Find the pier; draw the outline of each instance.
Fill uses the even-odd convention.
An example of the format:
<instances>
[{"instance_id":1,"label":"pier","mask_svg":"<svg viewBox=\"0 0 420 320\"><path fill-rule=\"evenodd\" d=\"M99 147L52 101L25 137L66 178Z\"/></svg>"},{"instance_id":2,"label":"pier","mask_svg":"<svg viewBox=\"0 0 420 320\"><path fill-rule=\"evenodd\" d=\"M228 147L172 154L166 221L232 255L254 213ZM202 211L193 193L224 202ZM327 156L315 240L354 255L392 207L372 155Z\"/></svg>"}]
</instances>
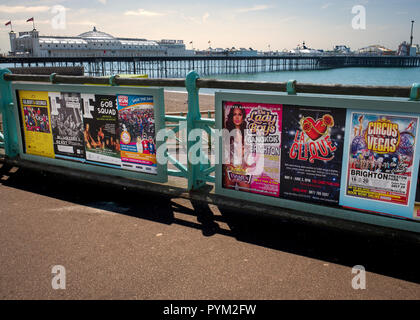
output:
<instances>
[{"instance_id":1,"label":"pier","mask_svg":"<svg viewBox=\"0 0 420 320\"><path fill-rule=\"evenodd\" d=\"M349 67L420 67L420 56L415 57L401 56L377 56L355 55L268 55L244 57L222 56L173 56L119 57L25 57L0 57L0 64L12 64L16 67L84 67L85 75L92 76L103 76L115 74L146 74L151 78L174 78L185 77L190 70L195 70L204 76L222 74L232 74L266 72L302 70L316 70Z\"/></svg>"}]
</instances>

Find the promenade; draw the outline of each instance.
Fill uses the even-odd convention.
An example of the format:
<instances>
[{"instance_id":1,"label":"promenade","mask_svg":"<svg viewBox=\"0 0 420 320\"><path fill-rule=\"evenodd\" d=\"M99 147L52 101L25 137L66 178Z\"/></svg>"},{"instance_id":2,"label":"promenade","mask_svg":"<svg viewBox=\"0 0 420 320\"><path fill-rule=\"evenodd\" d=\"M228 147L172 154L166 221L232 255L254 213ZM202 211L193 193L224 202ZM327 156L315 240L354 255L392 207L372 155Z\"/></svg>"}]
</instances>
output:
<instances>
[{"instance_id":1,"label":"promenade","mask_svg":"<svg viewBox=\"0 0 420 320\"><path fill-rule=\"evenodd\" d=\"M2 244L0 252L0 299L137 299L144 300L167 299L252 299L418 299L420 295L419 261L414 257L420 246L399 240L300 223L277 217L229 211L181 197L169 197L148 193L134 187L125 187L55 174L2 165L0 191L0 240ZM55 264L66 268L66 290L52 290L52 268ZM352 289L352 268L355 264L366 267L366 290Z\"/></svg>"}]
</instances>

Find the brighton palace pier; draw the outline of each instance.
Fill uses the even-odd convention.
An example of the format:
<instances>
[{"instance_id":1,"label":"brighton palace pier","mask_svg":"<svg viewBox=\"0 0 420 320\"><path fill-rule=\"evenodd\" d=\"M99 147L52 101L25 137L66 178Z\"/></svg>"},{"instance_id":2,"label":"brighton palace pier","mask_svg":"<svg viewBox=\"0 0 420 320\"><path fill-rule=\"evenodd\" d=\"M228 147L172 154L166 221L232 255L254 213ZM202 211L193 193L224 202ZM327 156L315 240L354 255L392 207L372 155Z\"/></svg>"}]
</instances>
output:
<instances>
[{"instance_id":1,"label":"brighton palace pier","mask_svg":"<svg viewBox=\"0 0 420 320\"><path fill-rule=\"evenodd\" d=\"M151 78L174 78L185 77L189 71L195 70L202 76L220 74L227 74L269 72L289 70L309 70L351 67L420 67L420 56L414 57L405 56L361 55L350 54L346 55L325 54L321 55L306 54L260 53L256 54L255 50L217 52L213 50L198 52L187 50L183 40L162 40L158 41L135 38L118 38L93 28L93 30L74 37L40 36L38 30L19 32L19 36L14 32L9 32L11 48L9 56L0 57L0 64L22 68L35 67L51 68L55 70L60 67L72 67L81 68L83 74L91 76L101 76L117 74L146 74Z\"/></svg>"},{"instance_id":2,"label":"brighton palace pier","mask_svg":"<svg viewBox=\"0 0 420 320\"><path fill-rule=\"evenodd\" d=\"M182 40L163 40L157 41L134 38L116 38L109 34L99 31L94 27L92 31L89 31L73 37L49 36L40 36L38 30L19 32L19 35L12 31L9 34L11 50L9 55L23 57L122 57L161 56L185 56L194 54L193 50L187 50Z\"/></svg>"}]
</instances>

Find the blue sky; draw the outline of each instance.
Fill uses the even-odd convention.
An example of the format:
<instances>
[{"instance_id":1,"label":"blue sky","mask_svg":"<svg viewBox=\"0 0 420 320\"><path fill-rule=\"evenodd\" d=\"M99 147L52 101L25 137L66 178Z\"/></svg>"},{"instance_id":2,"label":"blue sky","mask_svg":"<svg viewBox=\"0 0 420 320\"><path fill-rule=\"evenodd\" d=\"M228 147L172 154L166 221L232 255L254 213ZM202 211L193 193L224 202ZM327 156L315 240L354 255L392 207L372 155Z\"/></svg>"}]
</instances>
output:
<instances>
[{"instance_id":1,"label":"blue sky","mask_svg":"<svg viewBox=\"0 0 420 320\"><path fill-rule=\"evenodd\" d=\"M42 35L76 35L94 28L118 36L143 38L156 40L165 39L182 39L191 49L190 40L195 48L206 49L210 40L212 47L242 47L263 50L280 50L293 48L304 40L308 46L319 49L332 49L334 45L344 44L356 49L373 44L380 44L395 50L400 42L409 40L410 20L415 20L414 43L420 43L420 0L412 0L265 0L236 0L230 1L214 0L207 3L187 0L157 0L153 1L133 0L38 0L32 1L10 0L0 0L0 51L4 53L10 49L8 34L10 27L3 24L12 19L14 32L31 30L33 24L25 22L27 18L34 17L37 28ZM352 8L356 5L363 5L366 9L366 30L356 30L352 28L353 13ZM66 8L66 22L65 29L54 29L51 24L54 15L51 11L56 4Z\"/></svg>"}]
</instances>

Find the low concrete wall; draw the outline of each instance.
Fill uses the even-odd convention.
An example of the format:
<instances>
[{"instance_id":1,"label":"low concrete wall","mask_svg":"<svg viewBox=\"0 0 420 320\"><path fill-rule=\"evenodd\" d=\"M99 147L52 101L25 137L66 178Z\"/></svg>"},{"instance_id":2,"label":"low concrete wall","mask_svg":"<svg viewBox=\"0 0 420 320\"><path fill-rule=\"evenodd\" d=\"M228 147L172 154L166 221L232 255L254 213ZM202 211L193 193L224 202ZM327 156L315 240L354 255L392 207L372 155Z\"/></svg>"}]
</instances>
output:
<instances>
[{"instance_id":1,"label":"low concrete wall","mask_svg":"<svg viewBox=\"0 0 420 320\"><path fill-rule=\"evenodd\" d=\"M60 75L83 76L84 74L84 67L82 66L69 66L67 67L29 67L9 68L9 69L12 73L17 74L26 74L45 75L49 75L53 73Z\"/></svg>"}]
</instances>

